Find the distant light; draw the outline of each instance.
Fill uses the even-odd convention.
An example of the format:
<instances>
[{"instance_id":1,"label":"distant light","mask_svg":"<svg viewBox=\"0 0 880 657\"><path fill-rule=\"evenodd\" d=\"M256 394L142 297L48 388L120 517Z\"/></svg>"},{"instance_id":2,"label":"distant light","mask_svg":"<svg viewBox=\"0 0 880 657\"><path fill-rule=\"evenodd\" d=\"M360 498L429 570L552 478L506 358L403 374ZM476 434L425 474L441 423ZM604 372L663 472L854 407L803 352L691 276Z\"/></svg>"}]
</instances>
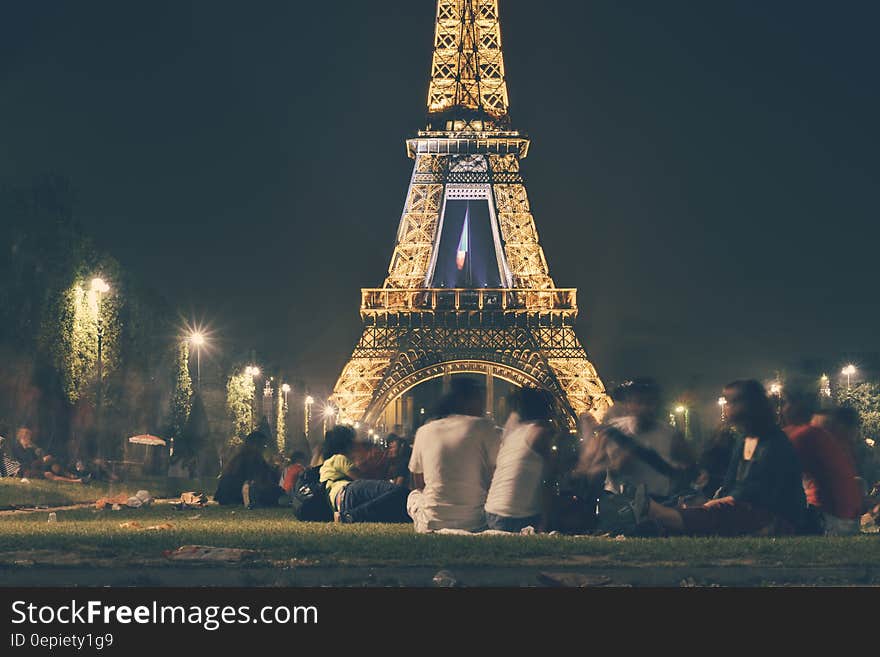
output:
<instances>
[{"instance_id":1,"label":"distant light","mask_svg":"<svg viewBox=\"0 0 880 657\"><path fill-rule=\"evenodd\" d=\"M255 366L254 365L251 369L251 373L253 377L258 377L261 375L261 371L259 367Z\"/></svg>"},{"instance_id":2,"label":"distant light","mask_svg":"<svg viewBox=\"0 0 880 657\"><path fill-rule=\"evenodd\" d=\"M91 287L92 291L100 293L107 293L110 289L109 285L101 278L97 277L92 279L91 283Z\"/></svg>"},{"instance_id":3,"label":"distant light","mask_svg":"<svg viewBox=\"0 0 880 657\"><path fill-rule=\"evenodd\" d=\"M354 422L353 428L356 430L360 428L360 424L357 420L356 422Z\"/></svg>"},{"instance_id":4,"label":"distant light","mask_svg":"<svg viewBox=\"0 0 880 657\"><path fill-rule=\"evenodd\" d=\"M723 407L724 406L728 403L725 397L721 396L723 397L719 397L718 401L718 405Z\"/></svg>"},{"instance_id":5,"label":"distant light","mask_svg":"<svg viewBox=\"0 0 880 657\"><path fill-rule=\"evenodd\" d=\"M846 376L851 376L856 374L857 368L853 364L849 364L842 369L842 374Z\"/></svg>"},{"instance_id":6,"label":"distant light","mask_svg":"<svg viewBox=\"0 0 880 657\"><path fill-rule=\"evenodd\" d=\"M866 444L870 447L875 447L875 440L870 438L866 438L865 441Z\"/></svg>"},{"instance_id":7,"label":"distant light","mask_svg":"<svg viewBox=\"0 0 880 657\"><path fill-rule=\"evenodd\" d=\"M675 412L678 413L683 413L687 410L685 406L681 405L680 405L675 408Z\"/></svg>"},{"instance_id":8,"label":"distant light","mask_svg":"<svg viewBox=\"0 0 880 657\"><path fill-rule=\"evenodd\" d=\"M782 387L781 384L777 383L773 383L770 387L770 393L774 395L780 395L782 391Z\"/></svg>"},{"instance_id":9,"label":"distant light","mask_svg":"<svg viewBox=\"0 0 880 657\"><path fill-rule=\"evenodd\" d=\"M314 398L310 395L305 397L305 401L304 399L306 405L312 405L314 402Z\"/></svg>"},{"instance_id":10,"label":"distant light","mask_svg":"<svg viewBox=\"0 0 880 657\"><path fill-rule=\"evenodd\" d=\"M200 347L204 345L206 341L205 336L200 332L196 331L190 334L189 339L190 343L197 347Z\"/></svg>"},{"instance_id":11,"label":"distant light","mask_svg":"<svg viewBox=\"0 0 880 657\"><path fill-rule=\"evenodd\" d=\"M330 405L325 405L323 410L323 414L325 418L329 418L334 416L336 412L336 410Z\"/></svg>"},{"instance_id":12,"label":"distant light","mask_svg":"<svg viewBox=\"0 0 880 657\"><path fill-rule=\"evenodd\" d=\"M289 393L291 389L290 385L285 383L286 384L283 384L281 388L283 393Z\"/></svg>"},{"instance_id":13,"label":"distant light","mask_svg":"<svg viewBox=\"0 0 880 657\"><path fill-rule=\"evenodd\" d=\"M423 408L420 409L420 414L424 415L425 413L425 409Z\"/></svg>"}]
</instances>

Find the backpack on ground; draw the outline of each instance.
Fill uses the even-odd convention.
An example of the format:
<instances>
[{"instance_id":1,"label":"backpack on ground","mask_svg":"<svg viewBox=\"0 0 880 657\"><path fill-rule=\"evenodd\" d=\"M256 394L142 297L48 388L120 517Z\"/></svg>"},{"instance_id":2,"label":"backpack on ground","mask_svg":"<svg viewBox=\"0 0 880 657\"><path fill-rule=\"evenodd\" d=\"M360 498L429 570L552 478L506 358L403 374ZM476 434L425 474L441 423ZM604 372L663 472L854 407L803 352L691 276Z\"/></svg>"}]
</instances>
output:
<instances>
[{"instance_id":1,"label":"backpack on ground","mask_svg":"<svg viewBox=\"0 0 880 657\"><path fill-rule=\"evenodd\" d=\"M329 504L324 484L320 482L320 466L314 466L303 471L298 477L291 493L292 500L291 504L295 517L301 521L328 522L333 520L333 512Z\"/></svg>"}]
</instances>

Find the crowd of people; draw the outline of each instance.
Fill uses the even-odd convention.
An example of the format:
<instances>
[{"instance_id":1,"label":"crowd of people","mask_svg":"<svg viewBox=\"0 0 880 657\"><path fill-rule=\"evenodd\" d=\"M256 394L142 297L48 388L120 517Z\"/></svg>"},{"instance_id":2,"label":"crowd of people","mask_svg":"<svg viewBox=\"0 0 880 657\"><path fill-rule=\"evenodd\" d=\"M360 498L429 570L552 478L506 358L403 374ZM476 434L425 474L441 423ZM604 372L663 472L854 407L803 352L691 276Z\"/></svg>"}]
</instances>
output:
<instances>
[{"instance_id":1,"label":"crowd of people","mask_svg":"<svg viewBox=\"0 0 880 657\"><path fill-rule=\"evenodd\" d=\"M64 483L79 484L87 484L92 481L112 481L117 478L103 459L97 458L89 460L79 459L69 464L59 457L50 453L35 443L31 430L26 427L20 427L16 433L15 440L8 446L4 437L0 437L0 477L18 477L24 479L45 479Z\"/></svg>"},{"instance_id":2,"label":"crowd of people","mask_svg":"<svg viewBox=\"0 0 880 657\"><path fill-rule=\"evenodd\" d=\"M635 535L717 535L856 534L862 513L880 509L858 471L858 415L848 408L816 409L816 397L793 388L786 391L781 409L776 409L760 382L736 381L724 388L728 421L700 452L662 417L661 388L651 379L631 380L614 391L615 404L599 425L589 416L582 417L579 437L556 425L558 414L552 395L535 388L517 389L509 398L510 415L502 428L486 417L485 390L477 380L457 377L412 441L391 433L386 450L359 442L353 428L339 425L327 432L321 454L307 466L305 454L296 453L277 468L264 459L265 435L253 433L224 471L215 497L219 503L269 507L295 499L302 481L311 495L317 486L327 519L342 522L412 522L416 532L451 530L474 532L488 529L509 532L557 530L568 533L629 533Z\"/></svg>"},{"instance_id":3,"label":"crowd of people","mask_svg":"<svg viewBox=\"0 0 880 657\"><path fill-rule=\"evenodd\" d=\"M615 403L599 424L589 415L581 416L578 436L557 424L560 413L553 395L536 388L518 388L508 398L509 416L502 428L486 415L484 386L474 378L456 377L412 439L392 432L382 446L359 441L354 429L340 424L327 432L319 451L310 456L298 451L281 458L267 436L257 431L248 436L223 468L214 497L218 504L269 507L281 504L310 509L306 518L350 523L373 522L413 523L416 532L493 530L507 532L620 533L636 535L716 535L857 534L865 512L880 516L879 486L860 476L865 454L857 412L849 408L818 408L815 393L792 386L783 390L782 403L775 406L759 381L736 381L723 388L727 420L700 450L664 419L661 390L653 379L630 380L613 391ZM70 484L116 478L103 461L64 463L34 443L31 433L22 427L11 445L2 445L0 475L47 479Z\"/></svg>"}]
</instances>

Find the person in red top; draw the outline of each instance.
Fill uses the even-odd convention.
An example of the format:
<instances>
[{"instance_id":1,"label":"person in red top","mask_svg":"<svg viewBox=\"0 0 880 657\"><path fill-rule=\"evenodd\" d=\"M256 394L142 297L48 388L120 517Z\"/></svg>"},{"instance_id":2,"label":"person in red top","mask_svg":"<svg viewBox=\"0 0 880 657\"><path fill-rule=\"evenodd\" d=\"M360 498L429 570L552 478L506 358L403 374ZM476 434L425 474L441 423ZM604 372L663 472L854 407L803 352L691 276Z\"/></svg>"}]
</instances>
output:
<instances>
[{"instance_id":1,"label":"person in red top","mask_svg":"<svg viewBox=\"0 0 880 657\"><path fill-rule=\"evenodd\" d=\"M804 487L808 504L822 513L826 534L858 534L862 498L854 463L850 455L826 429L809 424L816 406L814 395L806 392L792 390L786 392L782 413L785 424L784 430L794 446L802 465Z\"/></svg>"},{"instance_id":2,"label":"person in red top","mask_svg":"<svg viewBox=\"0 0 880 657\"><path fill-rule=\"evenodd\" d=\"M305 469L306 455L300 451L296 451L290 456L288 465L282 471L281 478L279 482L280 487L289 495L293 495L293 489L299 476Z\"/></svg>"}]
</instances>

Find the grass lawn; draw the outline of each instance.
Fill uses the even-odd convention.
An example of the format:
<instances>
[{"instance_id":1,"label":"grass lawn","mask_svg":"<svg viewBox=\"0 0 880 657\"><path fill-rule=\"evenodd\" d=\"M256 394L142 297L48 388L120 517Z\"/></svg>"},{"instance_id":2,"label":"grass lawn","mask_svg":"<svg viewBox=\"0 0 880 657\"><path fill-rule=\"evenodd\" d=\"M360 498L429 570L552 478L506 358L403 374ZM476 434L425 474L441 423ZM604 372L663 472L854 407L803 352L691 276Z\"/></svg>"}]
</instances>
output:
<instances>
[{"instance_id":1,"label":"grass lawn","mask_svg":"<svg viewBox=\"0 0 880 657\"><path fill-rule=\"evenodd\" d=\"M0 478L0 509L14 507L62 506L74 504L95 502L99 498L122 493L133 494L142 489L148 490L154 497L178 497L182 491L192 491L207 492L210 496L216 487L216 479L192 480L173 479L165 477L147 477L116 483L91 482L87 485L51 481L43 479L30 479L28 484L17 478Z\"/></svg>"},{"instance_id":2,"label":"grass lawn","mask_svg":"<svg viewBox=\"0 0 880 657\"><path fill-rule=\"evenodd\" d=\"M161 553L188 544L255 549L263 559L329 566L533 566L564 565L596 566L651 565L659 568L672 566L839 567L880 567L880 536L870 535L848 538L799 537L785 538L686 538L614 540L608 537L415 535L410 525L348 525L298 522L287 509L252 510L211 505L202 510L176 511L167 504L155 504L148 508L98 511L90 508L58 511L58 523L47 523L47 512L0 514L0 567L11 567L16 561L29 560L48 566L72 558L103 564L143 563L156 566L168 563ZM89 500L109 492L106 487L64 485L52 482L23 483L0 481L0 491L6 500L23 487L41 499L67 502ZM123 488L133 491L141 486L172 497L187 489L186 482L167 483L163 489L155 482L141 481ZM171 526L151 532L143 528L166 523ZM121 527L127 521L137 521L142 528Z\"/></svg>"}]
</instances>

